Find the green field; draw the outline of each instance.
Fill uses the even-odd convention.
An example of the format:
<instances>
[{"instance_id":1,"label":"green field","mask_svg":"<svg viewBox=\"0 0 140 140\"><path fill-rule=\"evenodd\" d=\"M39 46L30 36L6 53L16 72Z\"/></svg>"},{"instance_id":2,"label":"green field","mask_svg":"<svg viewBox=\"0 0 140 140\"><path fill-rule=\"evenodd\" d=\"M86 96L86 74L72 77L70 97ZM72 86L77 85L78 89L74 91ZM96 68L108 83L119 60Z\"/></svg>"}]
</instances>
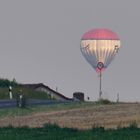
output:
<instances>
[{"instance_id":1,"label":"green field","mask_svg":"<svg viewBox=\"0 0 140 140\"><path fill-rule=\"evenodd\" d=\"M140 138L140 129L136 127L132 126L131 126L127 128L123 128L115 130L111 129L107 130L104 130L104 128L96 128L89 130L80 130L69 128L61 128L56 125L51 125L47 124L42 128L29 128L25 127L21 128L16 128L10 127L0 128L0 139L3 140L43 140L139 140Z\"/></svg>"},{"instance_id":2,"label":"green field","mask_svg":"<svg viewBox=\"0 0 140 140\"><path fill-rule=\"evenodd\" d=\"M23 116L33 114L31 113L48 112L57 111L66 110L78 108L84 108L89 107L97 104L93 103L94 102L75 102L73 103L65 103L50 105L33 106L32 106L24 108L1 108L0 111L0 118L7 117Z\"/></svg>"}]
</instances>

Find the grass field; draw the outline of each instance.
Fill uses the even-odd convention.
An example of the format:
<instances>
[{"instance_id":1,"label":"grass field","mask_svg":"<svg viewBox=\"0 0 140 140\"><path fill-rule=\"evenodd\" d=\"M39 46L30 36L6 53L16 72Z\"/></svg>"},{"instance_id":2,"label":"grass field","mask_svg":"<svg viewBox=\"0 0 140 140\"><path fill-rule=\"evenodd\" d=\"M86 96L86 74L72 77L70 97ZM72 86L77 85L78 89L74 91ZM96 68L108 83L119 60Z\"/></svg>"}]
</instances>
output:
<instances>
[{"instance_id":1,"label":"grass field","mask_svg":"<svg viewBox=\"0 0 140 140\"><path fill-rule=\"evenodd\" d=\"M26 108L20 109L22 108L14 108L0 109L0 140L41 140L107 140L140 140L140 128L138 128L140 125L140 103L127 103L111 104L107 105L90 102L76 102L74 103L60 104L40 106L34 106Z\"/></svg>"},{"instance_id":2,"label":"grass field","mask_svg":"<svg viewBox=\"0 0 140 140\"><path fill-rule=\"evenodd\" d=\"M3 140L43 140L139 140L140 138L140 129L136 127L132 126L131 126L127 128L120 128L116 130L112 129L106 130L102 127L100 128L96 128L88 130L80 130L69 128L61 128L56 125L50 125L46 124L43 128L28 128L24 127L22 128L14 128L10 127L4 128L0 128L0 139Z\"/></svg>"},{"instance_id":3,"label":"grass field","mask_svg":"<svg viewBox=\"0 0 140 140\"><path fill-rule=\"evenodd\" d=\"M54 124L58 124L60 127L77 128L81 130L90 129L94 127L99 127L99 126L107 128L128 127L132 122L136 122L140 127L140 104L138 103L125 103L104 105L100 104L92 103L70 103L68 104L61 104L45 106L36 106L23 109L18 108L0 109L0 127L8 126L11 125L15 127L28 126L33 128L34 127L41 127L46 123Z\"/></svg>"},{"instance_id":4,"label":"grass field","mask_svg":"<svg viewBox=\"0 0 140 140\"><path fill-rule=\"evenodd\" d=\"M13 117L22 116L31 115L37 113L43 113L41 112L47 113L57 111L69 110L79 108L84 108L92 106L96 105L94 104L96 103L88 102L75 102L71 103L65 103L50 105L34 106L32 106L24 108L20 109L22 108L4 108L0 109L0 118L9 117Z\"/></svg>"}]
</instances>

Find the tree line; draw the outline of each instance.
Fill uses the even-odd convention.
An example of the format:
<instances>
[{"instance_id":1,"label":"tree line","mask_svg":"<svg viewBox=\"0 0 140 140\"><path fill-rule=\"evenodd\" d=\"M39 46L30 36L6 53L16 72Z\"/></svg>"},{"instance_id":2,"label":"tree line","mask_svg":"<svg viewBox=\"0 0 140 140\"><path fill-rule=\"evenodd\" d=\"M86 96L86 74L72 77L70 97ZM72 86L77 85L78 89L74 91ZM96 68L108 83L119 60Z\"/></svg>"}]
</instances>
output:
<instances>
[{"instance_id":1,"label":"tree line","mask_svg":"<svg viewBox=\"0 0 140 140\"><path fill-rule=\"evenodd\" d=\"M2 78L0 78L0 87L7 87L11 86L14 87L19 85L16 81L16 79L11 80Z\"/></svg>"}]
</instances>

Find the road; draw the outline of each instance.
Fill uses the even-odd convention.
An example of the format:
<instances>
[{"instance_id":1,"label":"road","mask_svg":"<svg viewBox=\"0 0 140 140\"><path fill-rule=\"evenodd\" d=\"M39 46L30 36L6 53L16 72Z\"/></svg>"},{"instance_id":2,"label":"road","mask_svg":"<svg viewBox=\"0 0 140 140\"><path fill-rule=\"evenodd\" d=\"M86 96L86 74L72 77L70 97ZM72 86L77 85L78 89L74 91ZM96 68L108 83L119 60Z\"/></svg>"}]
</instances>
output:
<instances>
[{"instance_id":1,"label":"road","mask_svg":"<svg viewBox=\"0 0 140 140\"><path fill-rule=\"evenodd\" d=\"M69 103L73 101L62 101L50 100L46 100L32 99L28 99L26 103L28 105L26 106L39 105L49 105L54 104L65 103ZM0 108L4 108L15 107L17 106L17 101L14 99L10 100L0 100Z\"/></svg>"}]
</instances>

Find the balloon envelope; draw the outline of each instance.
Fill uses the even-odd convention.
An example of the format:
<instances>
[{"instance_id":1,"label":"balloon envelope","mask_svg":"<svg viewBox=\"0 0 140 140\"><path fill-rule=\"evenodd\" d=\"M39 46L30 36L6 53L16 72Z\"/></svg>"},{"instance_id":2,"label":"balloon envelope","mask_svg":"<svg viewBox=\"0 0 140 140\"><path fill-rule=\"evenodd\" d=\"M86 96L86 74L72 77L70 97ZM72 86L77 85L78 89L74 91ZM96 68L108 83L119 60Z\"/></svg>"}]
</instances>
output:
<instances>
[{"instance_id":1,"label":"balloon envelope","mask_svg":"<svg viewBox=\"0 0 140 140\"><path fill-rule=\"evenodd\" d=\"M81 51L86 60L91 64L94 69L98 72L102 71L102 70L107 68L110 63L111 63L118 51L121 45L120 40L117 34L114 32L108 29L94 29L87 32L82 36L81 43Z\"/></svg>"}]
</instances>

